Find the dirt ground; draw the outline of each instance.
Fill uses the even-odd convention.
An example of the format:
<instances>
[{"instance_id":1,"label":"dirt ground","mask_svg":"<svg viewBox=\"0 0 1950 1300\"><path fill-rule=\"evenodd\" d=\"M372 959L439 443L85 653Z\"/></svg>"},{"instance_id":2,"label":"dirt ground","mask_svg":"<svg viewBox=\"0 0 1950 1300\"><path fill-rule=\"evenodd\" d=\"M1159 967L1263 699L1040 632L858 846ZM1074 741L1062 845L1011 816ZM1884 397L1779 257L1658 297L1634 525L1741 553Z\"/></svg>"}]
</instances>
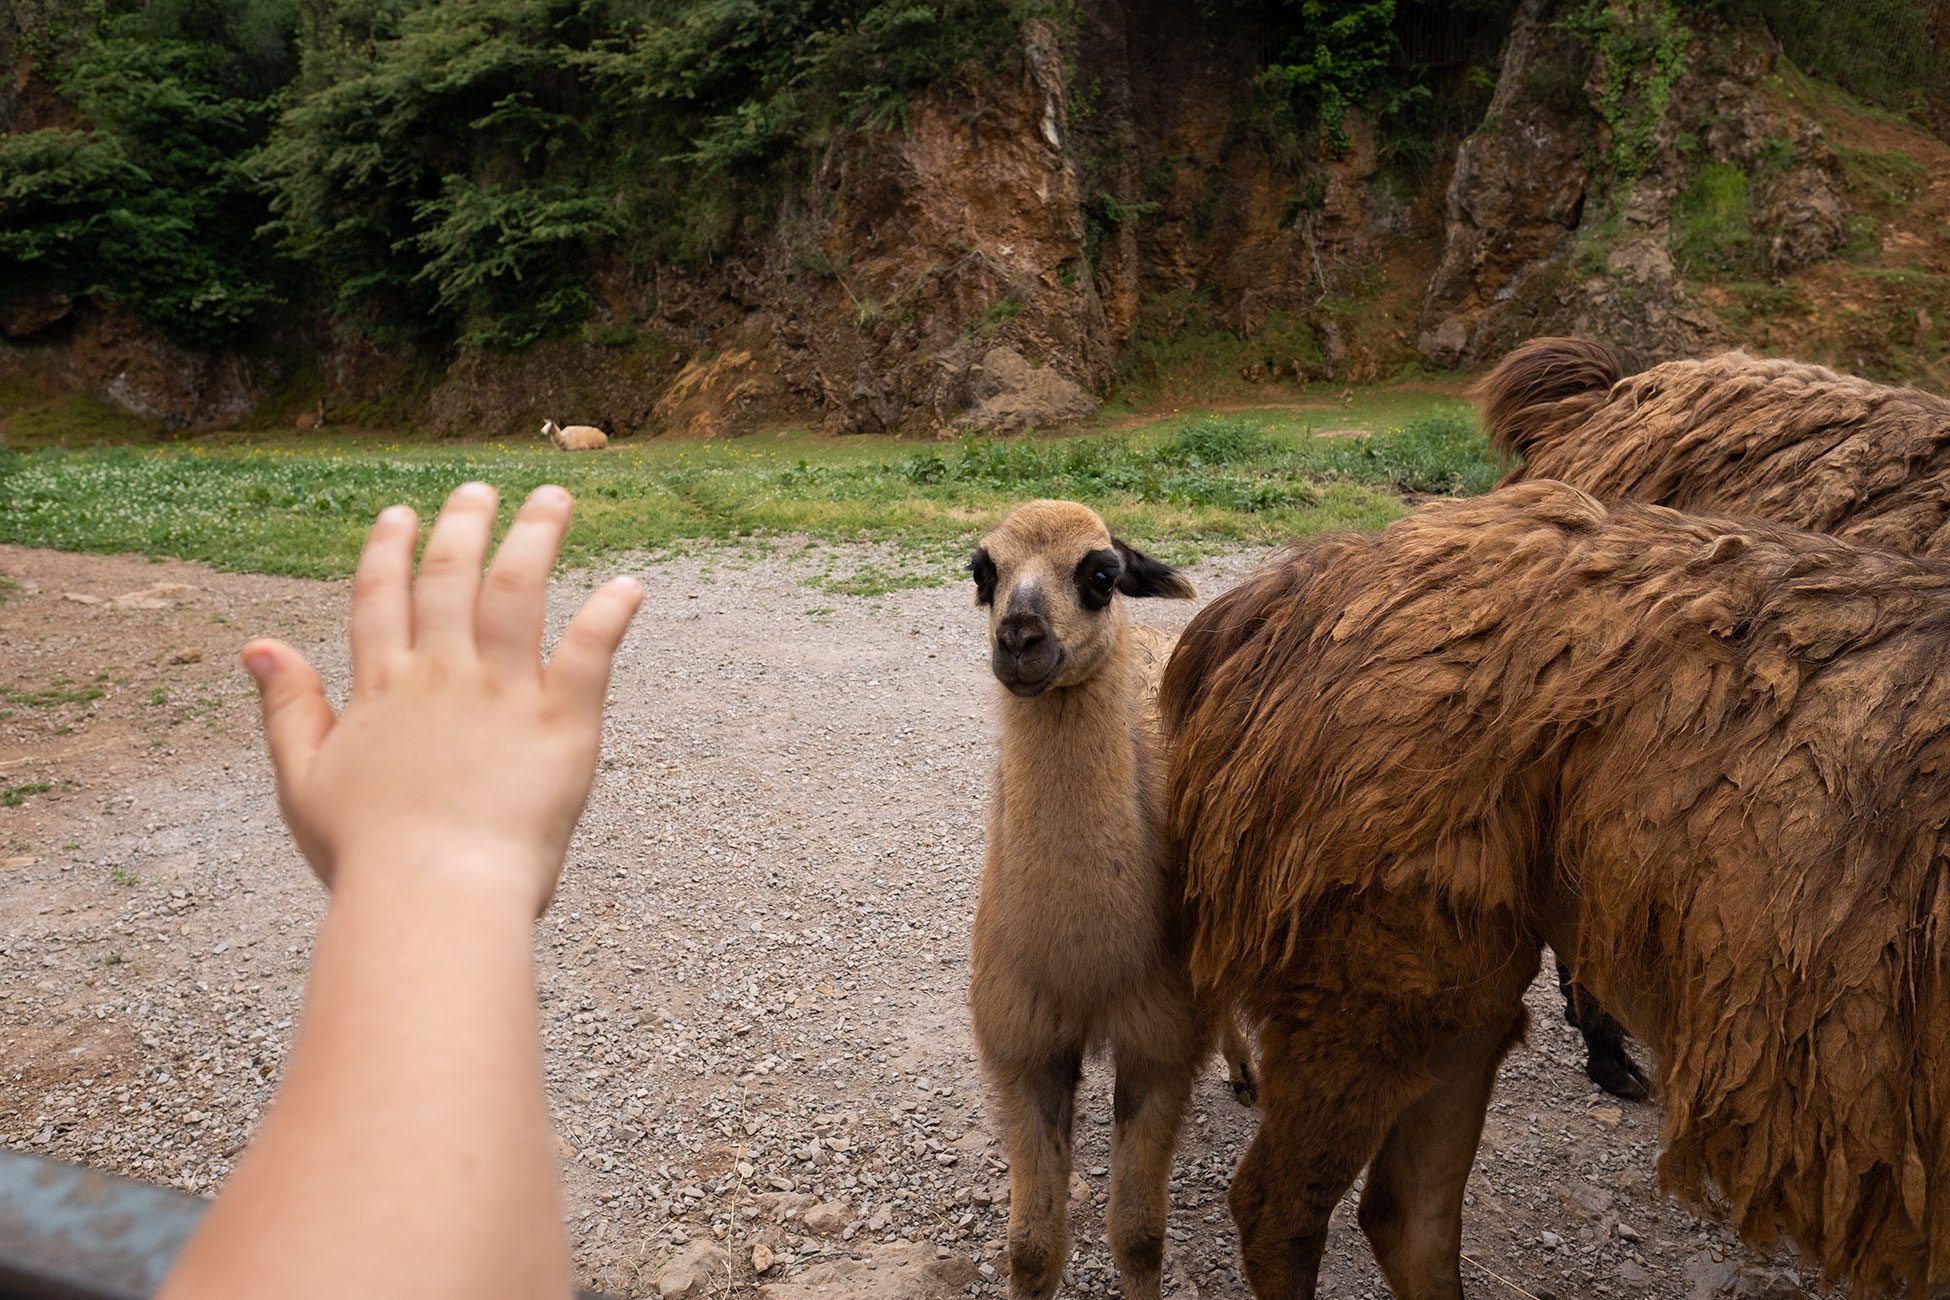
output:
<instances>
[{"instance_id":1,"label":"dirt ground","mask_svg":"<svg viewBox=\"0 0 1950 1300\"><path fill-rule=\"evenodd\" d=\"M983 621L960 581L863 597L826 590L834 578L911 563L883 550L786 542L723 547L636 566L650 597L619 659L602 770L554 907L537 928L551 1095L581 1285L619 1295L685 1293L672 1269L700 1268L692 1294L851 1295L1000 1294L1008 1181L962 1006L992 741ZM306 651L341 691L346 585L219 574L193 565L0 549L0 789L0 1143L206 1193L218 1186L269 1100L290 1044L322 895L282 833L247 683L231 661L247 635L277 633ZM1656 1111L1604 1097L1581 1076L1581 1046L1543 979L1533 987L1531 1039L1505 1065L1465 1210L1465 1288L1470 1297L1798 1297L1804 1282L1787 1256L1753 1252L1655 1192ZM1214 1065L1199 1088L1178 1152L1166 1270L1169 1295L1245 1297L1224 1186L1255 1125ZM1108 1070L1094 1063L1082 1099L1068 1295L1114 1290L1101 1213L1107 1184ZM1369 1298L1387 1293L1352 1219L1351 1196L1330 1241L1322 1294ZM1206 592L1221 590L1260 558L1242 553L1193 568ZM574 572L551 595L556 627L603 572ZM1159 625L1181 625L1191 605L1148 607Z\"/></svg>"}]
</instances>

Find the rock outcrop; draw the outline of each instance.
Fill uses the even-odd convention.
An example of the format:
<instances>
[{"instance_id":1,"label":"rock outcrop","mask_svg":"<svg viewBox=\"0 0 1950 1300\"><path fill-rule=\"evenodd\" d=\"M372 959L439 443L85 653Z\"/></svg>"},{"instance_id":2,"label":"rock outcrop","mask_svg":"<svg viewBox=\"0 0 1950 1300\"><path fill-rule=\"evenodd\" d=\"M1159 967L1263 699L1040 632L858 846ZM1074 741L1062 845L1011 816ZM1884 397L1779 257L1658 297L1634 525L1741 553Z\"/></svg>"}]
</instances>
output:
<instances>
[{"instance_id":1,"label":"rock outcrop","mask_svg":"<svg viewBox=\"0 0 1950 1300\"><path fill-rule=\"evenodd\" d=\"M1698 298L1676 255L1675 219L1688 188L1712 165L1737 171L1752 229L1766 233L1768 267L1778 275L1828 256L1847 233L1840 166L1816 122L1768 92L1780 48L1758 25L1684 31L1675 74L1648 106L1606 89L1611 80L1665 75L1638 65L1608 67L1604 43L1588 54L1562 26L1567 0L1523 0L1488 116L1458 151L1443 258L1424 303L1419 346L1426 360L1441 366L1484 364L1534 334L1576 334L1608 341L1632 369L1733 344L1736 339L1724 321ZM1644 22L1643 0L1613 0L1614 23ZM1613 124L1602 116L1607 105L1646 120ZM1628 168L1617 163L1626 132L1637 132Z\"/></svg>"},{"instance_id":2,"label":"rock outcrop","mask_svg":"<svg viewBox=\"0 0 1950 1300\"><path fill-rule=\"evenodd\" d=\"M1587 162L1591 130L1581 82L1582 49L1559 24L1569 0L1522 0L1485 123L1461 144L1449 192L1444 252L1425 299L1419 348L1428 361L1444 366L1496 356L1538 331L1538 323L1554 310L1569 250L1581 222L1592 177Z\"/></svg>"},{"instance_id":3,"label":"rock outcrop","mask_svg":"<svg viewBox=\"0 0 1950 1300\"><path fill-rule=\"evenodd\" d=\"M253 411L278 376L268 364L256 363L236 349L197 349L170 343L119 303L101 299L72 302L57 294L7 300L0 312L0 373L12 372L39 386L88 392L173 430L237 425Z\"/></svg>"},{"instance_id":4,"label":"rock outcrop","mask_svg":"<svg viewBox=\"0 0 1950 1300\"><path fill-rule=\"evenodd\" d=\"M969 404L962 419L968 427L985 432L1011 434L1034 428L1047 428L1079 419L1092 413L1098 403L1074 382L1050 366L1032 366L1019 352L1008 348L994 348L966 370Z\"/></svg>"}]
</instances>

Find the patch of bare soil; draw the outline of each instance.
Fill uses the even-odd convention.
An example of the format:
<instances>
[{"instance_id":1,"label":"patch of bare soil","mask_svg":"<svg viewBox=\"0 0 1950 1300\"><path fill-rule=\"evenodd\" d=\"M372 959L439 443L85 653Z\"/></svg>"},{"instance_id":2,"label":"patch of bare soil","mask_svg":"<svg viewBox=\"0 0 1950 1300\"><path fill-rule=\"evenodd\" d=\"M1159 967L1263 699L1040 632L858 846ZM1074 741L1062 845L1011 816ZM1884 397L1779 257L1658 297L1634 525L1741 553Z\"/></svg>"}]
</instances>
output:
<instances>
[{"instance_id":1,"label":"patch of bare soil","mask_svg":"<svg viewBox=\"0 0 1950 1300\"><path fill-rule=\"evenodd\" d=\"M26 835L41 853L55 851L68 830L80 831L114 793L141 775L184 766L255 735L256 713L248 683L236 669L235 652L259 628L274 627L305 650L341 632L346 594L330 586L263 577L219 574L201 566L126 556L83 556L0 545L0 801L14 806L6 859L28 855Z\"/></svg>"},{"instance_id":2,"label":"patch of bare soil","mask_svg":"<svg viewBox=\"0 0 1950 1300\"><path fill-rule=\"evenodd\" d=\"M617 1294L850 1295L1000 1294L1008 1185L1004 1153L975 1062L963 1001L992 743L983 620L960 583L866 598L810 585L889 558L875 549L787 543L713 549L639 568L651 595L618 663L602 769L555 906L537 928L549 1081L581 1284ZM263 1112L289 1048L322 895L285 839L234 648L248 633L279 633L312 653L336 691L345 688L344 585L240 577L184 566L3 550L0 571L19 585L0 609L0 670L14 692L108 679L100 698L17 709L0 734L10 782L56 786L0 810L11 865L0 874L0 1142L207 1193L220 1182ZM1473 1297L1801 1295L1788 1259L1752 1253L1655 1192L1656 1112L1605 1098L1581 1077L1581 1044L1540 979L1530 1039L1506 1064L1465 1209L1465 1290ZM1233 1101L1216 1061L1197 1090L1177 1160L1166 1264L1172 1296L1245 1297L1224 1191L1256 1119ZM1110 1109L1108 1068L1096 1062L1081 1098L1068 1294L1106 1294L1116 1282L1103 1238ZM1346 1298L1387 1294L1352 1218L1351 1196L1330 1240L1322 1293ZM1258 559L1243 553L1195 569L1203 590L1220 591ZM601 574L572 573L550 597L556 628ZM112 601L160 582L183 584L159 609ZM1177 627L1192 609L1156 604L1144 613Z\"/></svg>"}]
</instances>

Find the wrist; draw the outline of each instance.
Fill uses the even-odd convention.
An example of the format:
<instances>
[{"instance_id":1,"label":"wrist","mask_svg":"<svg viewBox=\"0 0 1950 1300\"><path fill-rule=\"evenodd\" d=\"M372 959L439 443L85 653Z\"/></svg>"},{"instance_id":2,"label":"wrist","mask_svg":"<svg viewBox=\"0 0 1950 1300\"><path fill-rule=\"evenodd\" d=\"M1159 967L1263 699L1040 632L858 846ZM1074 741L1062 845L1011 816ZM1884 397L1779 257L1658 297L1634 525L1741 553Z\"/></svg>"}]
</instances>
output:
<instances>
[{"instance_id":1,"label":"wrist","mask_svg":"<svg viewBox=\"0 0 1950 1300\"><path fill-rule=\"evenodd\" d=\"M334 855L330 883L335 902L376 901L391 907L436 909L436 913L505 911L517 915L524 925L532 921L547 903L558 867L542 862L534 851L496 839L442 836L394 838L382 843L358 844ZM426 920L428 913L410 912Z\"/></svg>"}]
</instances>

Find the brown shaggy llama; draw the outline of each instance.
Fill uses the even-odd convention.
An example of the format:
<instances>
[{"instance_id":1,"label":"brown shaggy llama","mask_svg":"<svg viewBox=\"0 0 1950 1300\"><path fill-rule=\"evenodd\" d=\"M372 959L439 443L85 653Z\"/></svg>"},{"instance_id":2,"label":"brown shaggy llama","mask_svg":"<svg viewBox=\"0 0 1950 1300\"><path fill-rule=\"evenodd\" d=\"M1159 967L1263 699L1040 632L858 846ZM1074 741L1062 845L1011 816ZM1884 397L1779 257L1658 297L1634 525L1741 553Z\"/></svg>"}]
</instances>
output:
<instances>
[{"instance_id":1,"label":"brown shaggy llama","mask_svg":"<svg viewBox=\"0 0 1950 1300\"><path fill-rule=\"evenodd\" d=\"M984 540L971 561L978 602L990 609L991 669L1000 683L1001 751L991 791L986 862L974 930L969 1000L977 1048L999 1093L1010 1153L1009 1293L1018 1300L1040 1300L1054 1293L1069 1253L1067 1222L1075 1095L1085 1054L1108 1044L1116 1070L1108 1231L1127 1300L1159 1297L1171 1155L1192 1082L1211 1049L1215 1021L1193 997L1185 962L1181 885L1164 849L1164 766L1157 749L1155 699L1146 696L1146 668L1163 662L1162 634L1128 626L1123 597L1192 597L1195 590L1181 574L1113 537L1097 514L1072 502L1036 501L1018 507ZM1247 1061L1235 1027L1227 1040L1236 1071Z\"/></svg>"},{"instance_id":2,"label":"brown shaggy llama","mask_svg":"<svg viewBox=\"0 0 1950 1300\"><path fill-rule=\"evenodd\" d=\"M1663 364L1625 379L1616 356L1601 343L1573 338L1538 338L1516 348L1476 390L1495 447L1524 458L1502 483L1557 478L1607 499L1628 498L1688 511L1757 516L1919 554L1950 554L1950 401L1917 390L1884 386L1800 362L1758 359L1739 352ZM1560 964L1568 1019L1583 1031L1589 1050L1587 1074L1602 1087L1621 1096L1643 1098L1646 1084L1610 1017L1578 989Z\"/></svg>"},{"instance_id":3,"label":"brown shaggy llama","mask_svg":"<svg viewBox=\"0 0 1950 1300\"><path fill-rule=\"evenodd\" d=\"M1171 831L1186 863L1196 985L1259 1023L1262 1124L1229 1193L1248 1277L1258 1296L1312 1297L1330 1210L1366 1165L1359 1220L1397 1297L1456 1299L1463 1193L1498 1063L1525 1023L1521 998L1545 943L1579 957L1581 978L1661 1057L1665 1188L1726 1212L1757 1245L1782 1234L1859 1296L1950 1284L1950 564L1751 520L1697 518L1541 481L1426 507L1375 537L1333 536L1293 551L1201 612L1181 637L1160 701L1173 736Z\"/></svg>"},{"instance_id":4,"label":"brown shaggy llama","mask_svg":"<svg viewBox=\"0 0 1950 1300\"><path fill-rule=\"evenodd\" d=\"M1927 554L1950 554L1950 401L1912 388L1885 386L1806 363L1756 358L1739 352L1663 364L1622 379L1618 360L1603 344L1577 339L1540 337L1515 349L1479 387L1484 423L1497 447L1524 457L1502 482L1557 478L1607 499L1628 498L1688 511L1759 516L1871 544Z\"/></svg>"}]
</instances>

